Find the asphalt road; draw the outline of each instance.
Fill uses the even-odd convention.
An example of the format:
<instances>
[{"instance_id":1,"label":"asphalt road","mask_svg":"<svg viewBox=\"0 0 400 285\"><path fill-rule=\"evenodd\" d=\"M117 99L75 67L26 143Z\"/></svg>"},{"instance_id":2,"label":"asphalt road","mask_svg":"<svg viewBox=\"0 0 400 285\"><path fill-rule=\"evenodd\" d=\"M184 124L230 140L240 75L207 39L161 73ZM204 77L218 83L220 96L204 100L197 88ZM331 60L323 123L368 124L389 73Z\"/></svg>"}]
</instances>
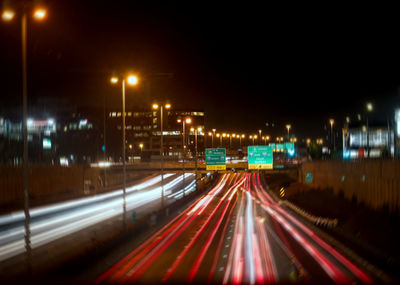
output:
<instances>
[{"instance_id":1,"label":"asphalt road","mask_svg":"<svg viewBox=\"0 0 400 285\"><path fill-rule=\"evenodd\" d=\"M371 274L351 260L318 234L310 227L277 203L269 194L260 181L259 174L241 173L223 175L218 183L209 192L198 199L171 221L101 274L94 282L98 284L113 282L143 283L178 282L251 284L304 282L318 284L334 284L375 283Z\"/></svg>"}]
</instances>

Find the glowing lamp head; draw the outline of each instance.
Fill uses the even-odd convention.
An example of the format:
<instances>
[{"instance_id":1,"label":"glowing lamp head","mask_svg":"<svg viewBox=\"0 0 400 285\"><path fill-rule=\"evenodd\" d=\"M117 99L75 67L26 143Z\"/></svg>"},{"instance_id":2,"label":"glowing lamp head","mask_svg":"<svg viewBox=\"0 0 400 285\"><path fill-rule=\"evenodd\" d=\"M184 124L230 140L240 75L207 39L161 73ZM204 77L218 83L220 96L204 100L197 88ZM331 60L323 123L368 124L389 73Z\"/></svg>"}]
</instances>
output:
<instances>
[{"instance_id":1,"label":"glowing lamp head","mask_svg":"<svg viewBox=\"0 0 400 285\"><path fill-rule=\"evenodd\" d=\"M207 133L209 134L207 135L212 136L212 133L210 132Z\"/></svg>"},{"instance_id":2,"label":"glowing lamp head","mask_svg":"<svg viewBox=\"0 0 400 285\"><path fill-rule=\"evenodd\" d=\"M170 109L171 108L171 104L167 103L165 106L166 109Z\"/></svg>"},{"instance_id":3,"label":"glowing lamp head","mask_svg":"<svg viewBox=\"0 0 400 285\"><path fill-rule=\"evenodd\" d=\"M157 105L159 104L153 104L152 107L154 110L157 110L159 106Z\"/></svg>"},{"instance_id":4,"label":"glowing lamp head","mask_svg":"<svg viewBox=\"0 0 400 285\"><path fill-rule=\"evenodd\" d=\"M200 126L197 130L200 132L202 132L202 128Z\"/></svg>"},{"instance_id":5,"label":"glowing lamp head","mask_svg":"<svg viewBox=\"0 0 400 285\"><path fill-rule=\"evenodd\" d=\"M34 11L33 16L36 20L42 20L46 17L47 11L43 8L39 8Z\"/></svg>"},{"instance_id":6,"label":"glowing lamp head","mask_svg":"<svg viewBox=\"0 0 400 285\"><path fill-rule=\"evenodd\" d=\"M186 118L186 121L185 119L186 124L190 124L192 122L191 118Z\"/></svg>"},{"instance_id":7,"label":"glowing lamp head","mask_svg":"<svg viewBox=\"0 0 400 285\"><path fill-rule=\"evenodd\" d=\"M334 119L330 119L329 121L331 126L333 126L334 122Z\"/></svg>"},{"instance_id":8,"label":"glowing lamp head","mask_svg":"<svg viewBox=\"0 0 400 285\"><path fill-rule=\"evenodd\" d=\"M226 137L226 133L223 133L222 136L225 137Z\"/></svg>"},{"instance_id":9,"label":"glowing lamp head","mask_svg":"<svg viewBox=\"0 0 400 285\"><path fill-rule=\"evenodd\" d=\"M242 138L245 138L245 136L246 135L242 134Z\"/></svg>"},{"instance_id":10,"label":"glowing lamp head","mask_svg":"<svg viewBox=\"0 0 400 285\"><path fill-rule=\"evenodd\" d=\"M180 123L183 121L181 119L177 119L177 122Z\"/></svg>"},{"instance_id":11,"label":"glowing lamp head","mask_svg":"<svg viewBox=\"0 0 400 285\"><path fill-rule=\"evenodd\" d=\"M143 147L143 143L140 143L139 146L142 150Z\"/></svg>"},{"instance_id":12,"label":"glowing lamp head","mask_svg":"<svg viewBox=\"0 0 400 285\"><path fill-rule=\"evenodd\" d=\"M373 107L372 103L367 103L367 110L371 112L372 110L373 112Z\"/></svg>"},{"instance_id":13,"label":"glowing lamp head","mask_svg":"<svg viewBox=\"0 0 400 285\"><path fill-rule=\"evenodd\" d=\"M4 10L2 13L2 20L5 21L10 21L14 18L15 14L15 12L11 10Z\"/></svg>"},{"instance_id":14,"label":"glowing lamp head","mask_svg":"<svg viewBox=\"0 0 400 285\"><path fill-rule=\"evenodd\" d=\"M134 75L130 75L127 77L127 81L129 85L137 85L138 81L138 77Z\"/></svg>"},{"instance_id":15,"label":"glowing lamp head","mask_svg":"<svg viewBox=\"0 0 400 285\"><path fill-rule=\"evenodd\" d=\"M214 129L211 130L215 133L216 131L215 127Z\"/></svg>"},{"instance_id":16,"label":"glowing lamp head","mask_svg":"<svg viewBox=\"0 0 400 285\"><path fill-rule=\"evenodd\" d=\"M220 134L218 133L215 135L218 137L220 137Z\"/></svg>"},{"instance_id":17,"label":"glowing lamp head","mask_svg":"<svg viewBox=\"0 0 400 285\"><path fill-rule=\"evenodd\" d=\"M118 83L119 79L118 81L118 77L111 77L110 81L113 85L114 84Z\"/></svg>"},{"instance_id":18,"label":"glowing lamp head","mask_svg":"<svg viewBox=\"0 0 400 285\"><path fill-rule=\"evenodd\" d=\"M189 129L191 130L189 131L194 132L195 129L193 127Z\"/></svg>"}]
</instances>

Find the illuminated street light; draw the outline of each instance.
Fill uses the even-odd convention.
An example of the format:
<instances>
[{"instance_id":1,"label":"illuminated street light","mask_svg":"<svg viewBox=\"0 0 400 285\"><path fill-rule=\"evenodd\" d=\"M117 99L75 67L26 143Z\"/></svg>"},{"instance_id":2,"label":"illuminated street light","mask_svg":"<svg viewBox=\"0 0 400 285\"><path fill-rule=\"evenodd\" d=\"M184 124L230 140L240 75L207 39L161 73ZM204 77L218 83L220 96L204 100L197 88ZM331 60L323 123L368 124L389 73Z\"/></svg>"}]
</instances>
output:
<instances>
[{"instance_id":1,"label":"illuminated street light","mask_svg":"<svg viewBox=\"0 0 400 285\"><path fill-rule=\"evenodd\" d=\"M42 8L38 8L34 11L33 16L36 20L42 20L46 17L46 13L47 14L45 9L41 7Z\"/></svg>"},{"instance_id":2,"label":"illuminated street light","mask_svg":"<svg viewBox=\"0 0 400 285\"><path fill-rule=\"evenodd\" d=\"M127 79L129 85L136 85L137 83L137 77L132 75L128 75L126 79L124 76L121 77L122 79L121 85L122 89L122 140L122 149L123 171L123 221L124 229L126 226L126 126L125 122L126 118L125 101L126 85L126 81ZM114 76L110 78L110 82L113 84L117 84L119 82L119 78L115 76ZM132 76L136 78L136 82L135 83L129 80Z\"/></svg>"},{"instance_id":3,"label":"illuminated street light","mask_svg":"<svg viewBox=\"0 0 400 285\"><path fill-rule=\"evenodd\" d=\"M177 119L178 123L181 123L182 121L182 162L183 180L183 185L185 185L185 165L186 147L185 142L186 137L185 135L186 129L186 125L184 124L191 124L192 121L190 117L188 117L184 119ZM183 196L185 196L185 187L183 187Z\"/></svg>"},{"instance_id":4,"label":"illuminated street light","mask_svg":"<svg viewBox=\"0 0 400 285\"><path fill-rule=\"evenodd\" d=\"M163 112L164 108L166 109L170 109L172 104L166 103L164 106L162 105L159 106L156 102L152 106L153 110L158 110L160 107L160 146L161 166L161 206L163 213L164 211L164 182L163 178L164 174L164 153L163 134L163 120L164 116ZM128 79L132 77L131 82L135 84L136 84L138 80L136 76L129 76Z\"/></svg>"},{"instance_id":5,"label":"illuminated street light","mask_svg":"<svg viewBox=\"0 0 400 285\"><path fill-rule=\"evenodd\" d=\"M138 83L138 77L134 75L129 75L127 79L128 84L131 85L137 85Z\"/></svg>"},{"instance_id":6,"label":"illuminated street light","mask_svg":"<svg viewBox=\"0 0 400 285\"><path fill-rule=\"evenodd\" d=\"M370 155L369 140L369 127L368 114L366 114L366 118L367 132L367 156L369 159ZM368 102L366 106L368 112L372 112L373 111L373 107L372 103Z\"/></svg>"},{"instance_id":7,"label":"illuminated street light","mask_svg":"<svg viewBox=\"0 0 400 285\"><path fill-rule=\"evenodd\" d=\"M117 82L119 81L118 77L113 76L112 78L111 76L110 82L113 84L119 83Z\"/></svg>"},{"instance_id":8,"label":"illuminated street light","mask_svg":"<svg viewBox=\"0 0 400 285\"><path fill-rule=\"evenodd\" d=\"M32 273L32 263L31 240L30 222L29 199L29 168L28 139L27 121L28 105L28 93L27 84L28 80L27 75L27 33L28 29L27 24L28 23L27 16L27 9L26 5L22 5L21 27L21 31L22 71L22 111L23 115L22 122L23 144L23 183L24 199L25 231L25 241L26 255L29 273ZM2 13L2 21L11 21L15 16L15 12L10 9L5 9ZM39 20L43 19L46 14L44 8L34 10L34 19ZM40 10L41 12L37 14Z\"/></svg>"},{"instance_id":9,"label":"illuminated street light","mask_svg":"<svg viewBox=\"0 0 400 285\"><path fill-rule=\"evenodd\" d=\"M140 143L139 146L141 150L141 153L143 148L143 143Z\"/></svg>"},{"instance_id":10,"label":"illuminated street light","mask_svg":"<svg viewBox=\"0 0 400 285\"><path fill-rule=\"evenodd\" d=\"M2 20L5 21L9 21L13 20L13 19L15 16L15 12L11 10L4 10L2 13Z\"/></svg>"},{"instance_id":11,"label":"illuminated street light","mask_svg":"<svg viewBox=\"0 0 400 285\"><path fill-rule=\"evenodd\" d=\"M290 138L290 130L291 126L292 125L288 124L286 126L288 133L288 138Z\"/></svg>"},{"instance_id":12,"label":"illuminated street light","mask_svg":"<svg viewBox=\"0 0 400 285\"><path fill-rule=\"evenodd\" d=\"M333 142L333 148L335 151L335 139L333 134L333 130L334 120L332 117L329 121L331 128L331 145Z\"/></svg>"}]
</instances>

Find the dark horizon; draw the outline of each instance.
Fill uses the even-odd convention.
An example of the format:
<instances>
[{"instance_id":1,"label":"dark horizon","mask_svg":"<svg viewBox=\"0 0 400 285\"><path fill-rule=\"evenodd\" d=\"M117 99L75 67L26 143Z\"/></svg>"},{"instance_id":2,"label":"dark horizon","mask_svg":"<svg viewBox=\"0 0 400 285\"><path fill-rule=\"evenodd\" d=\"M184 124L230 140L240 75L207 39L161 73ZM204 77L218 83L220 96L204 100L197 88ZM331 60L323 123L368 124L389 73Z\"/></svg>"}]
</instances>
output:
<instances>
[{"instance_id":1,"label":"dark horizon","mask_svg":"<svg viewBox=\"0 0 400 285\"><path fill-rule=\"evenodd\" d=\"M371 101L374 105L373 117L384 119L399 105L400 72L397 67L400 63L399 48L395 35L396 21L388 12L370 11L363 13L349 7L345 10L320 8L320 13L315 13L306 7L269 7L250 5L225 5L166 3L139 4L120 0L117 6L105 1L71 2L48 1L48 18L42 23L30 22L28 34L28 92L29 104L35 104L39 98L64 98L79 106L101 107L106 93L108 106L120 107L120 90L109 83L109 76L115 72L130 69L142 77L139 87L127 88L127 103L143 107L155 101L169 100L176 108L204 109L207 115L206 127L254 133L261 128L265 133L269 131L265 124L270 121L283 126L287 123L292 124L292 131L302 137L322 136L329 118L333 117L339 126L346 116L355 117L358 112L362 114L366 102ZM11 23L1 23L0 34L3 43L0 48L0 83L2 87L2 109L21 106L20 35L18 19Z\"/></svg>"}]
</instances>

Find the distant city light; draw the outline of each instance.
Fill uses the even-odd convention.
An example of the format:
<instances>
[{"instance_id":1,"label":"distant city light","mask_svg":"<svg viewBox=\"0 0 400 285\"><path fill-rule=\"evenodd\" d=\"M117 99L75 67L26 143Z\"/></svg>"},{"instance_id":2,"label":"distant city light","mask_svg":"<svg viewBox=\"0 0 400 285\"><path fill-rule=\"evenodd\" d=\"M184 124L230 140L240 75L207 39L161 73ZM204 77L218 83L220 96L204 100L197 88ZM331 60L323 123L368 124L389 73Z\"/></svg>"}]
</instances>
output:
<instances>
[{"instance_id":1,"label":"distant city light","mask_svg":"<svg viewBox=\"0 0 400 285\"><path fill-rule=\"evenodd\" d=\"M372 103L368 102L367 105L367 109L368 111L372 111L373 110L373 106Z\"/></svg>"}]
</instances>

